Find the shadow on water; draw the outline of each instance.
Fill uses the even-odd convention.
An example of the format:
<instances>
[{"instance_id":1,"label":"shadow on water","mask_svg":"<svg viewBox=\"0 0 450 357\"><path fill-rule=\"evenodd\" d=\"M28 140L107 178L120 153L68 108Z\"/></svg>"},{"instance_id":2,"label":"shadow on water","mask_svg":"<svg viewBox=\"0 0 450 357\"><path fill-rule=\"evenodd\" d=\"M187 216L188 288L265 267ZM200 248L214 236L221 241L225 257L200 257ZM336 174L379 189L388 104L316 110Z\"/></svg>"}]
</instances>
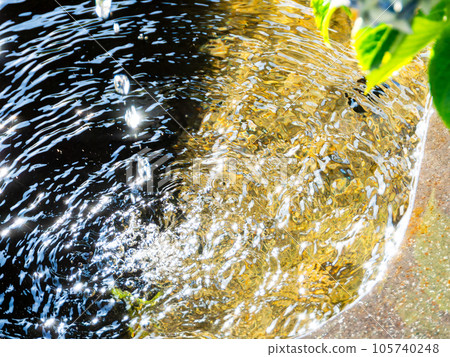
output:
<instances>
[{"instance_id":1,"label":"shadow on water","mask_svg":"<svg viewBox=\"0 0 450 357\"><path fill-rule=\"evenodd\" d=\"M198 126L204 91L200 79L208 73L212 61L198 50L208 39L207 27L222 19L210 15L206 0L160 1L123 1L113 4L113 14L106 20L100 20L95 14L93 1L60 1L66 12L53 1L39 1L2 1L0 16L0 220L1 227L0 258L0 337L118 337L126 334L122 305L113 303L103 284L114 275L112 271L104 271L103 281L85 283L102 267L97 264L90 264L97 240L113 234L113 230L130 226L134 211L139 211L143 220L158 221L158 197L171 187L162 188L161 192L145 194L127 185L126 171L131 159L144 149L147 156L156 161L164 157L164 165L169 165L175 156L173 146L182 130L180 125L192 131ZM132 76L130 93L124 97L114 91L113 75L127 73ZM143 119L136 129L129 128L124 118L132 105ZM115 33L114 23L121 29ZM151 97L163 104L161 108ZM105 48L112 56L105 54Z\"/></svg>"}]
</instances>

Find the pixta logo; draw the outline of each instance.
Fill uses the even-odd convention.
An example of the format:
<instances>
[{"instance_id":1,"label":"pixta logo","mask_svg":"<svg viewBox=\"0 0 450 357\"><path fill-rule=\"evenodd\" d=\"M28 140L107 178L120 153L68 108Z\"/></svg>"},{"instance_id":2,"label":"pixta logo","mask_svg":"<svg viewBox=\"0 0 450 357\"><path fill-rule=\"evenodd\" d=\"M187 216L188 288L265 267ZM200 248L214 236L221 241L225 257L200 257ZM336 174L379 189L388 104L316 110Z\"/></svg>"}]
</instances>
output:
<instances>
[{"instance_id":1,"label":"pixta logo","mask_svg":"<svg viewBox=\"0 0 450 357\"><path fill-rule=\"evenodd\" d=\"M266 185L269 177L271 181L276 181L278 185L286 185L289 178L289 172L293 170L296 159L280 157L264 158L260 158L256 156L240 157L239 159L231 157L219 156L219 157L204 159L194 159L191 167L192 173L192 184L201 186L207 184L215 186L241 186L250 182L260 185Z\"/></svg>"},{"instance_id":2,"label":"pixta logo","mask_svg":"<svg viewBox=\"0 0 450 357\"><path fill-rule=\"evenodd\" d=\"M126 174L126 180L127 184L134 188L136 188L147 193L154 193L170 181L168 166L172 156L168 154L163 154L163 150L152 151L151 149L145 148L133 156L127 165Z\"/></svg>"}]
</instances>

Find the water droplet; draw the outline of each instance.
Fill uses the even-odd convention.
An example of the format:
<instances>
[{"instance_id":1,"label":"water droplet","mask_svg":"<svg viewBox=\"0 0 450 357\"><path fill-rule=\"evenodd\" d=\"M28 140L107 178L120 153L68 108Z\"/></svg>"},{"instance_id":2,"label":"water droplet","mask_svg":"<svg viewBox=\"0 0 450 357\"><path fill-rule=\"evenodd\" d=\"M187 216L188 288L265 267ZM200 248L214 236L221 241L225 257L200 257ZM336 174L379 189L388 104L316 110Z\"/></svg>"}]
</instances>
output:
<instances>
[{"instance_id":1,"label":"water droplet","mask_svg":"<svg viewBox=\"0 0 450 357\"><path fill-rule=\"evenodd\" d=\"M123 74L119 74L114 77L114 86L117 93L124 95L128 94L130 86L130 83L127 76Z\"/></svg>"},{"instance_id":2,"label":"water droplet","mask_svg":"<svg viewBox=\"0 0 450 357\"><path fill-rule=\"evenodd\" d=\"M96 0L96 14L100 17L104 19L106 19L109 17L111 9L111 6L112 0Z\"/></svg>"},{"instance_id":3,"label":"water droplet","mask_svg":"<svg viewBox=\"0 0 450 357\"><path fill-rule=\"evenodd\" d=\"M395 12L400 13L403 9L403 5L401 1L395 1L393 7Z\"/></svg>"},{"instance_id":4,"label":"water droplet","mask_svg":"<svg viewBox=\"0 0 450 357\"><path fill-rule=\"evenodd\" d=\"M118 23L114 23L113 27L114 31L116 34L119 33L120 29L120 25Z\"/></svg>"},{"instance_id":5,"label":"water droplet","mask_svg":"<svg viewBox=\"0 0 450 357\"><path fill-rule=\"evenodd\" d=\"M126 123L133 129L137 128L140 123L142 119L141 115L137 112L134 106L131 106L126 112L125 117Z\"/></svg>"}]
</instances>

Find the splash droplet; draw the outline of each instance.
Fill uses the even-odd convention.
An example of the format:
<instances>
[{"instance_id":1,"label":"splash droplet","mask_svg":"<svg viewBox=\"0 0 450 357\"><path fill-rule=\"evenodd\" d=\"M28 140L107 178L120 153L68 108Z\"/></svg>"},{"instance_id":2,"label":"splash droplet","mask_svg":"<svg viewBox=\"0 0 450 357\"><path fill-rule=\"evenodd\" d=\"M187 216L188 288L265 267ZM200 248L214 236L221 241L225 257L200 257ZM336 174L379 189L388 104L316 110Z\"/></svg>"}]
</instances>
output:
<instances>
[{"instance_id":1,"label":"splash droplet","mask_svg":"<svg viewBox=\"0 0 450 357\"><path fill-rule=\"evenodd\" d=\"M109 17L111 9L111 6L112 0L96 0L96 14L103 19L107 19Z\"/></svg>"},{"instance_id":2,"label":"splash droplet","mask_svg":"<svg viewBox=\"0 0 450 357\"><path fill-rule=\"evenodd\" d=\"M123 95L124 95L128 94L130 86L130 83L127 76L123 74L119 74L114 76L114 83L115 91L120 94Z\"/></svg>"}]
</instances>

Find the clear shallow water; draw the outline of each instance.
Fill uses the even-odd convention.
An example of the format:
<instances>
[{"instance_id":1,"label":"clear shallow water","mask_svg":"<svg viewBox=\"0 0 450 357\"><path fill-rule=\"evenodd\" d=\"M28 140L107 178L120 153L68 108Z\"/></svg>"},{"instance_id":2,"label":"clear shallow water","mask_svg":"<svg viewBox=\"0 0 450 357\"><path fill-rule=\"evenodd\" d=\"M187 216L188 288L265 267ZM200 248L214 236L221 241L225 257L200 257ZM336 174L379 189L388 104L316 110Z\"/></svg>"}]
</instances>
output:
<instances>
[{"instance_id":1,"label":"clear shallow water","mask_svg":"<svg viewBox=\"0 0 450 357\"><path fill-rule=\"evenodd\" d=\"M99 20L92 2L65 4L65 9L90 31L91 38L56 4L8 3L0 10L1 112L1 219L0 300L2 315L0 329L2 336L53 337L115 337L128 335L149 336L285 337L302 335L338 313L367 290L383 268L394 243L394 231L408 207L420 142L415 132L425 112L426 84L423 64L419 59L393 81L365 98L363 78L353 58L347 36L335 37L334 51L324 47L305 2L252 1L248 2L162 3L123 1L106 21ZM158 293L154 306L130 309L129 300L112 298L113 286L149 301ZM130 93L124 97L114 90L114 76L127 71L142 87L130 79ZM150 179L160 186L155 190L139 190L135 180L147 187ZM127 169L137 173L136 180L127 175ZM107 56L94 38L115 58ZM178 122L188 129L189 134L179 128ZM163 164L152 173L155 162ZM338 26L349 27L342 18ZM162 103L163 110L149 95Z\"/></svg>"}]
</instances>

